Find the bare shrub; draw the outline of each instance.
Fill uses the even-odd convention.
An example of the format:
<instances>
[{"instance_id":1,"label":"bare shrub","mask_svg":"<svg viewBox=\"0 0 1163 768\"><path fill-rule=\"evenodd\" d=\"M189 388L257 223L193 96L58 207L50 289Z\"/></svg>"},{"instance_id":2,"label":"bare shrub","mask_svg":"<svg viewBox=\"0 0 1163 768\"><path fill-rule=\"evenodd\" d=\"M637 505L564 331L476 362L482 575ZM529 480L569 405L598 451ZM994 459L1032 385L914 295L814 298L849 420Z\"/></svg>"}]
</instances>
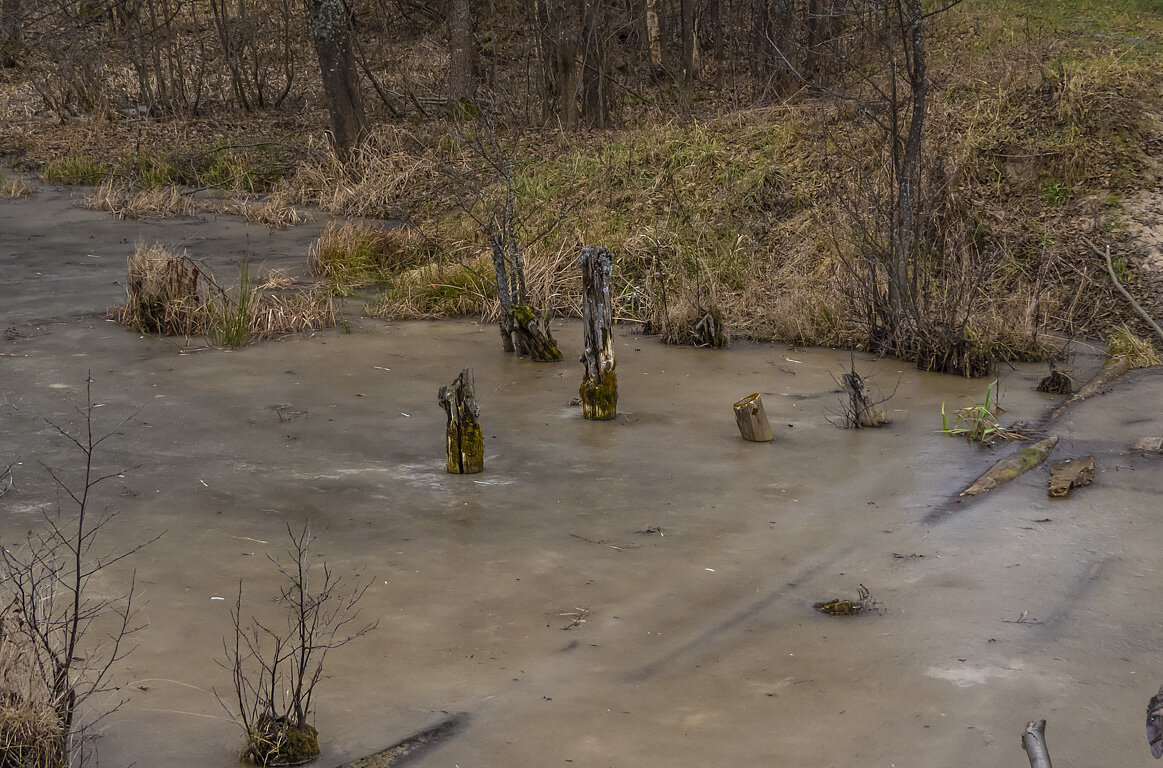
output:
<instances>
[{"instance_id":1,"label":"bare shrub","mask_svg":"<svg viewBox=\"0 0 1163 768\"><path fill-rule=\"evenodd\" d=\"M284 559L270 558L284 579L274 603L284 610L284 622L252 616L249 621L243 620L242 582L232 614L233 636L223 640L224 659L219 663L232 674L232 698L228 705L219 695L219 702L242 728L246 742L241 756L259 765L293 765L310 760L319 754L317 730L311 725L315 689L323 675L324 662L329 651L339 648L375 629L376 623L360 624L357 605L370 584L355 584L349 590L341 577L335 575L325 562L311 562L312 533L308 524L297 534L287 527L291 545Z\"/></svg>"},{"instance_id":2,"label":"bare shrub","mask_svg":"<svg viewBox=\"0 0 1163 768\"><path fill-rule=\"evenodd\" d=\"M148 542L111 551L99 536L117 513L92 510L98 486L121 472L102 473L95 461L97 449L117 431L95 434L92 378L87 380L85 408L77 409L84 421L75 433L49 421L50 426L78 449L83 458L75 481L50 467L47 472L76 511L67 516L60 507L44 514L41 525L30 530L22 543L0 546L0 602L7 607L0 613L0 739L4 745L3 766L61 768L86 762L94 727L123 703L101 712L93 697L119 690L110 683L112 668L131 651L126 642L137 629L133 577L123 592L97 591L91 587L111 567L141 550Z\"/></svg>"}]
</instances>

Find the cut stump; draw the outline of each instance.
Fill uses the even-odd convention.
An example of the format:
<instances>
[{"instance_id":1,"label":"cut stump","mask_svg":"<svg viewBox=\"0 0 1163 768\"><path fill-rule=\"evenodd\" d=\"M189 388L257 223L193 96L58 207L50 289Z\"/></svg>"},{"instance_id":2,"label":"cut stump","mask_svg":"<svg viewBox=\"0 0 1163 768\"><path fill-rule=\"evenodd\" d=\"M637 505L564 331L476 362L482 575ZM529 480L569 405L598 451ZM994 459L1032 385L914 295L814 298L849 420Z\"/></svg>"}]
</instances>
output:
<instances>
[{"instance_id":1,"label":"cut stump","mask_svg":"<svg viewBox=\"0 0 1163 768\"><path fill-rule=\"evenodd\" d=\"M1020 449L999 460L988 470L980 476L968 487L959 494L961 497L979 495L1008 482L1043 463L1048 457L1058 442L1058 436L1052 436L1031 446Z\"/></svg>"},{"instance_id":2,"label":"cut stump","mask_svg":"<svg viewBox=\"0 0 1163 768\"><path fill-rule=\"evenodd\" d=\"M608 420L616 418L617 404L617 384L612 337L612 305L609 286L612 269L612 254L605 247L589 248L582 248L579 264L582 273L583 301L584 350L578 361L585 365L585 374L579 389L584 418L592 420Z\"/></svg>"},{"instance_id":3,"label":"cut stump","mask_svg":"<svg viewBox=\"0 0 1163 768\"><path fill-rule=\"evenodd\" d=\"M757 392L752 394L740 400L733 405L735 415L740 434L744 440L755 442L767 442L773 440L773 434L760 396Z\"/></svg>"},{"instance_id":4,"label":"cut stump","mask_svg":"<svg viewBox=\"0 0 1163 768\"><path fill-rule=\"evenodd\" d=\"M479 409L475 400L474 384L471 369L465 368L449 386L440 387L438 394L438 402L447 414L446 438L447 472L455 474L469 474L483 472L483 434L478 420Z\"/></svg>"},{"instance_id":5,"label":"cut stump","mask_svg":"<svg viewBox=\"0 0 1163 768\"><path fill-rule=\"evenodd\" d=\"M1094 480L1095 464L1095 456L1087 456L1082 458L1068 459L1052 463L1050 469L1050 474L1048 486L1048 494L1052 497L1065 497L1074 488L1092 484Z\"/></svg>"}]
</instances>

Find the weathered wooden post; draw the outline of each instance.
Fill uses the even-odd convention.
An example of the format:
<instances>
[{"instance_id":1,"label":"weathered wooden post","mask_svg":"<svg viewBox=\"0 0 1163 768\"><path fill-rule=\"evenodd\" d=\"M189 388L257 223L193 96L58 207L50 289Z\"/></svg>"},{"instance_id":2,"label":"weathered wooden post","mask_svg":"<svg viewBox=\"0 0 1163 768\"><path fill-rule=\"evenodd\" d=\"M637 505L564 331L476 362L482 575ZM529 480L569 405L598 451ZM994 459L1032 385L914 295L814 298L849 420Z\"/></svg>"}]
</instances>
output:
<instances>
[{"instance_id":1,"label":"weathered wooden post","mask_svg":"<svg viewBox=\"0 0 1163 768\"><path fill-rule=\"evenodd\" d=\"M451 385L441 387L438 393L438 402L447 414L446 439L447 467L448 473L461 474L480 473L483 469L483 434L478 420L479 409L475 400L474 384L471 370L465 367Z\"/></svg>"},{"instance_id":2,"label":"weathered wooden post","mask_svg":"<svg viewBox=\"0 0 1163 768\"><path fill-rule=\"evenodd\" d=\"M584 351L578 360L585 365L585 375L579 389L584 418L594 420L608 420L616 418L617 384L612 338L612 304L609 287L612 270L612 254L604 247L582 248L579 264L582 274L583 296Z\"/></svg>"},{"instance_id":3,"label":"weathered wooden post","mask_svg":"<svg viewBox=\"0 0 1163 768\"><path fill-rule=\"evenodd\" d=\"M767 442L773 440L773 434L760 396L757 392L752 394L736 402L733 406L738 428L743 439L754 442Z\"/></svg>"}]
</instances>

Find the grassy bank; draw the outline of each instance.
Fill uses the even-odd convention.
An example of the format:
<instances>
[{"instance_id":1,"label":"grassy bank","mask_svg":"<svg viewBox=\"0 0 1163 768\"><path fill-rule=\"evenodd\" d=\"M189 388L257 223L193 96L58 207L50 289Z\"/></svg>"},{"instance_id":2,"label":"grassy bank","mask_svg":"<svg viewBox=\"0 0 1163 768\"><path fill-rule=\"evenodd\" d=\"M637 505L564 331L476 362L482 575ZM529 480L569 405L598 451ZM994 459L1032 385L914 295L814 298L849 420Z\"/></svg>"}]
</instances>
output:
<instances>
[{"instance_id":1,"label":"grassy bank","mask_svg":"<svg viewBox=\"0 0 1163 768\"><path fill-rule=\"evenodd\" d=\"M272 191L265 215L277 225L290 205L314 205L327 214L408 221L407 235L368 232L315 245L312 268L338 294L373 285L382 292L368 310L384 317L436 317L496 313L486 224L513 193L534 303L568 315L579 312L578 247L603 244L615 253L615 317L672 326L713 310L723 315L733 336L872 348L863 300L869 278L860 265L862 241L877 224L884 137L845 100L802 91L775 105L726 111L717 95L713 66L709 66L689 111L630 110L620 129L572 134L425 120L380 122L362 149L344 166L330 154L318 124L267 113L229 127L223 120L66 124L39 132L9 125L0 136L2 146L49 181L109 186L111 200L127 199L120 190L156 190L178 185L217 189L239 196ZM1163 103L1163 1L1041 3L1034 0L967 0L942 17L929 42L932 80L924 154L929 171L924 203L932 218L931 264L919 276L926 303L943 311L969 314L957 341L999 359L1040 357L1063 338L1099 334L1126 320L1099 259L1080 238L1118 243L1121 200L1149 183L1147 155L1163 138L1152 135L1148 116Z\"/></svg>"}]
</instances>

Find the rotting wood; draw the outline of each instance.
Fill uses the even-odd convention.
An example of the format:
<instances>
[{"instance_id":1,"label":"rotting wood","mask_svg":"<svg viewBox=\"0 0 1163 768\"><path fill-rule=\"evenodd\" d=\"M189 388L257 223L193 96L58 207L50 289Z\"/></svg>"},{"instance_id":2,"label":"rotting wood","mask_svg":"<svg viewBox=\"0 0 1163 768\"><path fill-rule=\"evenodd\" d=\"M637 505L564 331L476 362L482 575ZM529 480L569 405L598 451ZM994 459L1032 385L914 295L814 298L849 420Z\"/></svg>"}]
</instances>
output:
<instances>
[{"instance_id":1,"label":"rotting wood","mask_svg":"<svg viewBox=\"0 0 1163 768\"><path fill-rule=\"evenodd\" d=\"M889 419L884 409L880 407L879 403L873 400L862 377L853 368L848 372L841 375L841 383L849 397L849 407L845 415L852 427L878 427L888 423Z\"/></svg>"},{"instance_id":2,"label":"rotting wood","mask_svg":"<svg viewBox=\"0 0 1163 768\"><path fill-rule=\"evenodd\" d=\"M1043 463L1048 457L1058 442L1058 436L1052 436L1032 445L1019 449L996 462L991 468L981 475L968 487L958 495L962 497L979 495L1008 482Z\"/></svg>"},{"instance_id":3,"label":"rotting wood","mask_svg":"<svg viewBox=\"0 0 1163 768\"><path fill-rule=\"evenodd\" d=\"M1048 495L1052 497L1066 497L1073 488L1091 485L1094 481L1095 465L1094 455L1071 459L1051 463L1048 485Z\"/></svg>"},{"instance_id":4,"label":"rotting wood","mask_svg":"<svg viewBox=\"0 0 1163 768\"><path fill-rule=\"evenodd\" d=\"M1021 738L1022 745L1028 756L1031 768L1052 768L1045 739L1046 720L1028 722Z\"/></svg>"},{"instance_id":5,"label":"rotting wood","mask_svg":"<svg viewBox=\"0 0 1163 768\"><path fill-rule=\"evenodd\" d=\"M612 305L609 286L612 269L612 254L605 247L589 248L582 248L579 264L582 273L583 301L584 350L578 361L585 365L585 374L579 389L584 418L592 420L610 420L616 417L618 396L612 335Z\"/></svg>"},{"instance_id":6,"label":"rotting wood","mask_svg":"<svg viewBox=\"0 0 1163 768\"><path fill-rule=\"evenodd\" d=\"M1124 355L1119 355L1111 358L1105 363L1100 371L1072 397L1059 405L1050 414L1050 420L1058 418L1072 406L1105 391L1115 382L1127 374L1131 369L1130 359Z\"/></svg>"},{"instance_id":7,"label":"rotting wood","mask_svg":"<svg viewBox=\"0 0 1163 768\"><path fill-rule=\"evenodd\" d=\"M1054 361L1050 360L1050 373L1039 381L1035 391L1053 394L1060 394L1071 395L1073 392L1073 380L1069 375L1058 369Z\"/></svg>"},{"instance_id":8,"label":"rotting wood","mask_svg":"<svg viewBox=\"0 0 1163 768\"><path fill-rule=\"evenodd\" d=\"M438 401L447 414L446 439L447 469L449 473L458 474L480 473L483 469L483 434L478 420L479 409L475 399L474 383L471 369L465 367L451 385L441 387L438 393Z\"/></svg>"},{"instance_id":9,"label":"rotting wood","mask_svg":"<svg viewBox=\"0 0 1163 768\"><path fill-rule=\"evenodd\" d=\"M773 440L773 433L759 393L753 393L733 404L733 406L738 428L743 439L752 442L767 442Z\"/></svg>"},{"instance_id":10,"label":"rotting wood","mask_svg":"<svg viewBox=\"0 0 1163 768\"><path fill-rule=\"evenodd\" d=\"M372 754L343 764L338 768L392 768L431 749L452 736L468 723L469 717L467 713L458 713L431 727L416 733L391 746Z\"/></svg>"},{"instance_id":11,"label":"rotting wood","mask_svg":"<svg viewBox=\"0 0 1163 768\"><path fill-rule=\"evenodd\" d=\"M1132 451L1145 454L1158 454L1163 453L1163 437L1140 437L1132 447Z\"/></svg>"},{"instance_id":12,"label":"rotting wood","mask_svg":"<svg viewBox=\"0 0 1163 768\"><path fill-rule=\"evenodd\" d=\"M563 358L550 329L548 312L539 313L531 306L525 279L524 260L517 242L514 219L515 195L510 185L507 201L492 223L492 252L498 295L502 308L499 324L504 349L537 362L556 362Z\"/></svg>"}]
</instances>

